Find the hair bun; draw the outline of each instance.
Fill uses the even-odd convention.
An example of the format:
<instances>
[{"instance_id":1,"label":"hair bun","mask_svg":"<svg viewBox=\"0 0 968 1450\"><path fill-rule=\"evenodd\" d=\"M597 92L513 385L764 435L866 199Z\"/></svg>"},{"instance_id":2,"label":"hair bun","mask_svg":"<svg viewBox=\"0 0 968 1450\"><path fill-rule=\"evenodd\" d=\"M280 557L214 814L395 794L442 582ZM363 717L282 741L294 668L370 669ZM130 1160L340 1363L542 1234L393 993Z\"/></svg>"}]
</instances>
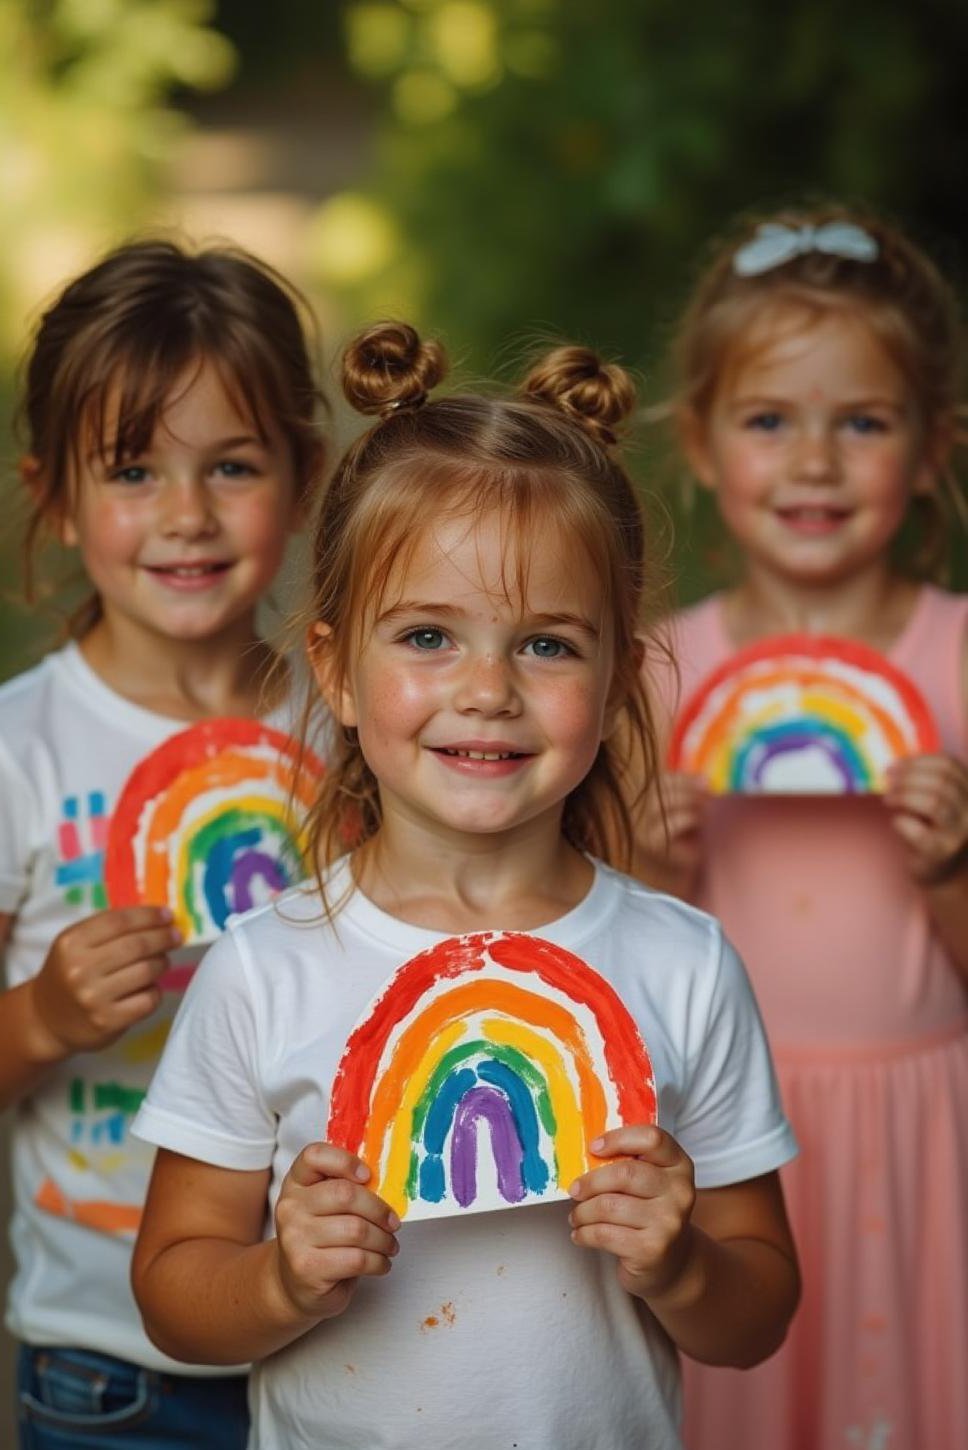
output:
<instances>
[{"instance_id":1,"label":"hair bun","mask_svg":"<svg viewBox=\"0 0 968 1450\"><path fill-rule=\"evenodd\" d=\"M606 362L592 349L572 345L557 347L540 360L528 373L520 387L523 395L552 404L570 416L606 448L616 443L616 429L631 413L635 405L636 391L631 376L620 366Z\"/></svg>"},{"instance_id":2,"label":"hair bun","mask_svg":"<svg viewBox=\"0 0 968 1450\"><path fill-rule=\"evenodd\" d=\"M434 340L423 342L414 328L404 322L388 321L370 326L348 345L343 356L343 390L347 399L356 410L365 414L386 414L393 410L421 406L428 394L446 375L447 359L443 347Z\"/></svg>"}]
</instances>

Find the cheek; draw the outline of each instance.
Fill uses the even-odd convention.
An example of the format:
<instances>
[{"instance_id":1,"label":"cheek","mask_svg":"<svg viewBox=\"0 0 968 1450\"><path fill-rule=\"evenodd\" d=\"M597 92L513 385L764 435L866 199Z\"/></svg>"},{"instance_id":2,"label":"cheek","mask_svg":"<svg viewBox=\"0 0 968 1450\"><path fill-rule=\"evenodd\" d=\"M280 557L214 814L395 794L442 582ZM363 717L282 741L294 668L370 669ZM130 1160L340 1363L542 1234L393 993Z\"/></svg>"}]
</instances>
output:
<instances>
[{"instance_id":1,"label":"cheek","mask_svg":"<svg viewBox=\"0 0 968 1450\"><path fill-rule=\"evenodd\" d=\"M366 670L358 680L355 693L361 739L377 743L408 734L436 707L437 687L427 672L417 672L394 666L385 666Z\"/></svg>"},{"instance_id":2,"label":"cheek","mask_svg":"<svg viewBox=\"0 0 968 1450\"><path fill-rule=\"evenodd\" d=\"M589 765L594 758L602 739L607 702L607 685L603 679L590 684L582 682L563 682L545 691L542 706L548 732L559 746L573 751L587 759Z\"/></svg>"},{"instance_id":3,"label":"cheek","mask_svg":"<svg viewBox=\"0 0 968 1450\"><path fill-rule=\"evenodd\" d=\"M137 550L144 536L144 526L138 509L120 505L99 508L95 517L83 511L74 520L80 554L89 572L94 572L98 567L129 559Z\"/></svg>"}]
</instances>

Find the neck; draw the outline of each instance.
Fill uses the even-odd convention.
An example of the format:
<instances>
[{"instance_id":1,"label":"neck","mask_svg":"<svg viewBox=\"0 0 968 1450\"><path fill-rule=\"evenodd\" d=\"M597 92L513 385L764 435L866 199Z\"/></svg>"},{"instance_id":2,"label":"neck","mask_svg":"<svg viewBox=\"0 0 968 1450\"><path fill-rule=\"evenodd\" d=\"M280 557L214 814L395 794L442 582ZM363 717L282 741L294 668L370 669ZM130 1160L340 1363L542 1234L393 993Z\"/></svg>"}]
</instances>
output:
<instances>
[{"instance_id":1,"label":"neck","mask_svg":"<svg viewBox=\"0 0 968 1450\"><path fill-rule=\"evenodd\" d=\"M263 687L275 654L257 632L254 618L240 622L224 634L200 640L178 640L161 634L152 636L149 647L142 633L128 630L125 621L103 616L79 642L85 661L116 692L140 706L156 713L188 721L220 715L251 715L265 712Z\"/></svg>"},{"instance_id":2,"label":"neck","mask_svg":"<svg viewBox=\"0 0 968 1450\"><path fill-rule=\"evenodd\" d=\"M529 930L556 919L577 905L589 890L594 872L588 860L567 843L561 832L561 811L529 821L504 834L450 832L436 823L408 818L384 800L384 820L379 832L354 857L354 872L359 888L384 911L412 924L455 933L497 928Z\"/></svg>"},{"instance_id":3,"label":"neck","mask_svg":"<svg viewBox=\"0 0 968 1450\"><path fill-rule=\"evenodd\" d=\"M779 578L750 564L740 585L727 596L726 622L733 643L740 646L767 635L800 632L838 635L862 640L882 650L891 646L905 624L917 595L917 585L893 573L885 562L842 581L808 581Z\"/></svg>"}]
</instances>

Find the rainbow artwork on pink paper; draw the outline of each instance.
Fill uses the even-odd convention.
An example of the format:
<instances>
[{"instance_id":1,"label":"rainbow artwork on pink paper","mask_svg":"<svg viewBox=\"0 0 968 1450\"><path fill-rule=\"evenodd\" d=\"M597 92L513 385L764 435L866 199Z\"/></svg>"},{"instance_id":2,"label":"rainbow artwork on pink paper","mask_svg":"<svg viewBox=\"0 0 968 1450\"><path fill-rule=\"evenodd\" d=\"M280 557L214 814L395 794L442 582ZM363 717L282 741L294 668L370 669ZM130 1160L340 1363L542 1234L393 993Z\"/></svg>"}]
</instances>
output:
<instances>
[{"instance_id":1,"label":"rainbow artwork on pink paper","mask_svg":"<svg viewBox=\"0 0 968 1450\"><path fill-rule=\"evenodd\" d=\"M636 1024L612 986L583 960L546 940L521 932L471 934L447 939L405 963L370 1006L348 1039L333 1082L327 1139L359 1155L371 1169L373 1189L403 1218L415 1220L561 1200L574 1179L598 1162L587 1146L609 1128L657 1121L656 1087L651 1061Z\"/></svg>"},{"instance_id":2,"label":"rainbow artwork on pink paper","mask_svg":"<svg viewBox=\"0 0 968 1450\"><path fill-rule=\"evenodd\" d=\"M311 806L322 767L318 759L285 733L250 719L220 718L200 722L172 736L139 763L126 782L111 819L105 858L105 885L113 907L141 904L169 905L187 946L211 941L224 929L229 916L266 902L306 875L305 844L296 820Z\"/></svg>"},{"instance_id":3,"label":"rainbow artwork on pink paper","mask_svg":"<svg viewBox=\"0 0 968 1450\"><path fill-rule=\"evenodd\" d=\"M914 683L877 651L858 642L827 636L794 634L766 639L738 652L700 684L676 720L668 756L669 769L699 774L716 793L845 794L883 791L890 764L913 755L938 751L941 743L931 711Z\"/></svg>"}]
</instances>

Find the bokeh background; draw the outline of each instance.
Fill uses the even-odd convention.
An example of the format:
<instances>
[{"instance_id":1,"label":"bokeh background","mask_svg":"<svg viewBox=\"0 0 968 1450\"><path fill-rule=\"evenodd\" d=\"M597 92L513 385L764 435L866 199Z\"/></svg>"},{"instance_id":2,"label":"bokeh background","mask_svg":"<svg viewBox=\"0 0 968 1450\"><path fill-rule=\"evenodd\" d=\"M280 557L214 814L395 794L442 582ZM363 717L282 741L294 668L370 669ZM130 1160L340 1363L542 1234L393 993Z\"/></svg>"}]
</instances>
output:
<instances>
[{"instance_id":1,"label":"bokeh background","mask_svg":"<svg viewBox=\"0 0 968 1450\"><path fill-rule=\"evenodd\" d=\"M389 314L409 318L445 340L461 379L508 374L536 338L562 337L591 343L635 369L648 402L663 398L663 354L673 319L709 242L737 212L819 195L875 205L903 222L966 292L968 277L968 133L963 72L968 46L968 8L959 0L690 0L300 0L0 0L0 527L0 678L33 662L57 632L55 613L19 605L23 504L14 475L18 444L12 421L17 371L33 322L64 280L110 245L137 232L174 228L194 239L231 238L275 263L306 291L320 317L324 377L341 342L364 320ZM687 505L661 431L643 424L629 457L662 522L656 546L682 599L696 598L729 568L707 507ZM8 1344L0 1387L0 1444L11 1444ZM953 539L952 582L968 588L968 538ZM355 424L336 408L334 430L344 440Z\"/></svg>"}]
</instances>

